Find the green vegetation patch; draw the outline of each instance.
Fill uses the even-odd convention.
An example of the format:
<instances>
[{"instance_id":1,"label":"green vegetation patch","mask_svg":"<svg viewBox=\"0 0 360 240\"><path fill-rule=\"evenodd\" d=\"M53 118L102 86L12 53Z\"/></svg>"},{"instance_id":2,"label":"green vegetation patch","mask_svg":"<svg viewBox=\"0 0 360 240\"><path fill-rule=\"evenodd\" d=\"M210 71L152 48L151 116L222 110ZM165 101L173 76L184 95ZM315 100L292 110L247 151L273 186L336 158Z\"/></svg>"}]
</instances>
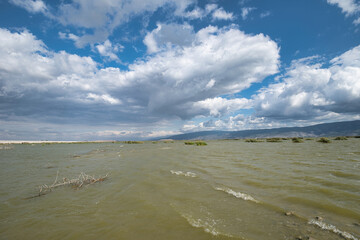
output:
<instances>
[{"instance_id":1,"label":"green vegetation patch","mask_svg":"<svg viewBox=\"0 0 360 240\"><path fill-rule=\"evenodd\" d=\"M183 143L186 145L192 145L201 146L205 146L208 144L206 142L202 141L193 141L195 142L191 141L187 141Z\"/></svg>"},{"instance_id":2,"label":"green vegetation patch","mask_svg":"<svg viewBox=\"0 0 360 240\"><path fill-rule=\"evenodd\" d=\"M258 142L264 142L262 140L258 139L245 139L245 142L257 143Z\"/></svg>"},{"instance_id":3,"label":"green vegetation patch","mask_svg":"<svg viewBox=\"0 0 360 240\"><path fill-rule=\"evenodd\" d=\"M206 142L202 141L197 141L195 142L196 146L205 146L208 144Z\"/></svg>"},{"instance_id":4,"label":"green vegetation patch","mask_svg":"<svg viewBox=\"0 0 360 240\"><path fill-rule=\"evenodd\" d=\"M295 143L303 143L303 140L300 138L295 138L297 137L293 138L292 137L292 142Z\"/></svg>"},{"instance_id":5,"label":"green vegetation patch","mask_svg":"<svg viewBox=\"0 0 360 240\"><path fill-rule=\"evenodd\" d=\"M334 139L335 140L347 140L347 137L343 136L339 136Z\"/></svg>"},{"instance_id":6,"label":"green vegetation patch","mask_svg":"<svg viewBox=\"0 0 360 240\"><path fill-rule=\"evenodd\" d=\"M325 137L320 138L317 142L326 143L330 143L331 141L331 140Z\"/></svg>"},{"instance_id":7,"label":"green vegetation patch","mask_svg":"<svg viewBox=\"0 0 360 240\"><path fill-rule=\"evenodd\" d=\"M269 142L282 142L281 138L267 138L266 141Z\"/></svg>"},{"instance_id":8,"label":"green vegetation patch","mask_svg":"<svg viewBox=\"0 0 360 240\"><path fill-rule=\"evenodd\" d=\"M145 142L141 141L126 141L123 143L128 144L142 144Z\"/></svg>"}]
</instances>

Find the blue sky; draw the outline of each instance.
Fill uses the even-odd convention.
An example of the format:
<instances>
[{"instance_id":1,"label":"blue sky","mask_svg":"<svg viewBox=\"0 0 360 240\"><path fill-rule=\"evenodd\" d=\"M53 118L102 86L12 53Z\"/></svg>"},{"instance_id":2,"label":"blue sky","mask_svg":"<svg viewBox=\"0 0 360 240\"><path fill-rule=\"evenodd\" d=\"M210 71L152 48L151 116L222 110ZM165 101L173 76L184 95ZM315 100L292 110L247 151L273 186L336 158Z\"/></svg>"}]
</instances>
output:
<instances>
[{"instance_id":1,"label":"blue sky","mask_svg":"<svg viewBox=\"0 0 360 240\"><path fill-rule=\"evenodd\" d=\"M53 140L146 139L194 131L217 130L238 130L310 125L320 123L360 119L360 0L290 0L286 1L238 0L210 1L182 0L106 0L68 0L56 1L34 0L0 0L0 140Z\"/></svg>"}]
</instances>

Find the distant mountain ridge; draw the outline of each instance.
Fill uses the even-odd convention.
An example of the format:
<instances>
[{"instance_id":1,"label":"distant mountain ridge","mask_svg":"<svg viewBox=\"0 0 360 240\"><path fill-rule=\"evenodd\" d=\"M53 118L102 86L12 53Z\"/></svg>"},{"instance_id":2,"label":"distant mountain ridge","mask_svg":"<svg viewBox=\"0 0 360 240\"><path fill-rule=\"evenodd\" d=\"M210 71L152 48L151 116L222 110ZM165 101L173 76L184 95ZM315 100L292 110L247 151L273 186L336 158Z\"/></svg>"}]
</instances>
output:
<instances>
[{"instance_id":1,"label":"distant mountain ridge","mask_svg":"<svg viewBox=\"0 0 360 240\"><path fill-rule=\"evenodd\" d=\"M360 120L354 120L356 121L337 122L320 124L303 127L289 127L269 129L244 130L240 131L205 131L182 134L164 137L159 139L189 140L199 139L203 140L224 139L252 138L286 137L319 137L350 136L360 136Z\"/></svg>"}]
</instances>

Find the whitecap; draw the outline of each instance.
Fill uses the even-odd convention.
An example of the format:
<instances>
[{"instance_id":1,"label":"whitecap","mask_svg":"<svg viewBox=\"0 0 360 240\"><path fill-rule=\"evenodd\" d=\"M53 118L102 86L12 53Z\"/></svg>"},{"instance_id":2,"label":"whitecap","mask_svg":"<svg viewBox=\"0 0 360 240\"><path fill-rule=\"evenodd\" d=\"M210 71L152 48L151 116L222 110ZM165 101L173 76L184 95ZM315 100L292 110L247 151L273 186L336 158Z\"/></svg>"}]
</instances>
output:
<instances>
[{"instance_id":1,"label":"whitecap","mask_svg":"<svg viewBox=\"0 0 360 240\"><path fill-rule=\"evenodd\" d=\"M178 171L170 170L171 173L177 175L189 177L196 177L197 175L195 173L189 172Z\"/></svg>"},{"instance_id":2,"label":"whitecap","mask_svg":"<svg viewBox=\"0 0 360 240\"><path fill-rule=\"evenodd\" d=\"M191 226L198 228L203 228L205 232L209 233L215 236L217 236L221 234L220 232L215 229L216 221L212 219L205 220L199 219L194 219L191 215L185 214L187 215L182 215L188 222Z\"/></svg>"},{"instance_id":3,"label":"whitecap","mask_svg":"<svg viewBox=\"0 0 360 240\"><path fill-rule=\"evenodd\" d=\"M226 188L219 187L215 188L216 190L225 192L236 197L237 198L239 198L247 201L251 201L257 203L259 203L259 201L255 199L250 195L243 193L239 192L235 192L235 191L229 188Z\"/></svg>"},{"instance_id":4,"label":"whitecap","mask_svg":"<svg viewBox=\"0 0 360 240\"><path fill-rule=\"evenodd\" d=\"M359 239L347 232L339 230L336 226L322 222L322 221L315 220L311 220L307 223L313 225L314 225L324 230L327 230L337 234L342 237L349 240L359 240Z\"/></svg>"},{"instance_id":5,"label":"whitecap","mask_svg":"<svg viewBox=\"0 0 360 240\"><path fill-rule=\"evenodd\" d=\"M220 235L232 238L235 238L231 234L223 233L217 230L215 227L218 224L219 220L215 220L210 218L206 218L206 220L198 218L198 219L192 217L191 215L187 214L181 214L182 217L185 218L190 225L196 228L202 228L205 232L210 234L214 236L218 236Z\"/></svg>"}]
</instances>

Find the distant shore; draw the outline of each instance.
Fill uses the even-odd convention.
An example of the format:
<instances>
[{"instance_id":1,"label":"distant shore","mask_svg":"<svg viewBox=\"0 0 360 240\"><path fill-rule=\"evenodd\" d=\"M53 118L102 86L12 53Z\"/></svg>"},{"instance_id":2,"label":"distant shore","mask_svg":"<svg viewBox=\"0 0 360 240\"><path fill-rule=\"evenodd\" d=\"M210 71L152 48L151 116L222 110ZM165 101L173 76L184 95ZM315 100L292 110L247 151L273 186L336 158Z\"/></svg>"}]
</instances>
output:
<instances>
[{"instance_id":1,"label":"distant shore","mask_svg":"<svg viewBox=\"0 0 360 240\"><path fill-rule=\"evenodd\" d=\"M56 141L38 140L0 140L0 144L42 144L47 143L51 144L56 143L83 143L87 142L90 143L97 142L95 143L108 142L114 142L114 140L106 140L88 141Z\"/></svg>"}]
</instances>

